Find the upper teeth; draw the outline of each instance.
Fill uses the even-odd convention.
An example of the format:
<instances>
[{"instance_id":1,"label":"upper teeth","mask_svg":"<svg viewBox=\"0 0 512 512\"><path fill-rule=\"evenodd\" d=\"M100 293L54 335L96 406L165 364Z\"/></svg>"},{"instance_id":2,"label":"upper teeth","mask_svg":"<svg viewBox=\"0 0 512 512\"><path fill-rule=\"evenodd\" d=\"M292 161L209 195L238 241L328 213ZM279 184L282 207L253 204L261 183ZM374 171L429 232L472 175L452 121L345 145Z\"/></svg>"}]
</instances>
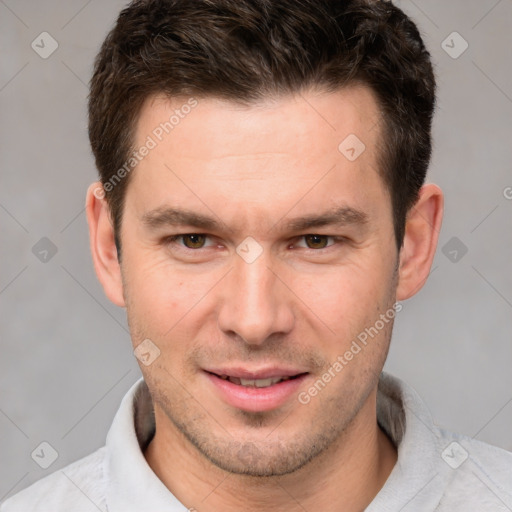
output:
<instances>
[{"instance_id":1,"label":"upper teeth","mask_svg":"<svg viewBox=\"0 0 512 512\"><path fill-rule=\"evenodd\" d=\"M222 378L236 384L244 386L261 388L268 387L277 383L285 380L289 380L290 377L278 377L262 379L246 379L235 377L231 377L223 375L222 374Z\"/></svg>"}]
</instances>

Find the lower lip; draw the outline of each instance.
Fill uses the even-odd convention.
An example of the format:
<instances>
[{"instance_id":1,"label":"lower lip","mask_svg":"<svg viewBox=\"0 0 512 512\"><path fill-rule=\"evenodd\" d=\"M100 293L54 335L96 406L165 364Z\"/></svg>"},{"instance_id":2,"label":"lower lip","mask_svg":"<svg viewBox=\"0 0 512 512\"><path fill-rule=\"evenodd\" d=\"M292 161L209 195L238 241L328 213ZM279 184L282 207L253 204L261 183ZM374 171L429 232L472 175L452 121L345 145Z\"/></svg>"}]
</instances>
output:
<instances>
[{"instance_id":1,"label":"lower lip","mask_svg":"<svg viewBox=\"0 0 512 512\"><path fill-rule=\"evenodd\" d=\"M223 400L231 406L249 412L264 412L276 409L284 404L293 396L297 396L298 390L308 375L304 374L292 379L275 384L267 387L261 388L238 385L223 379L211 373L205 372L210 381L216 388Z\"/></svg>"}]
</instances>

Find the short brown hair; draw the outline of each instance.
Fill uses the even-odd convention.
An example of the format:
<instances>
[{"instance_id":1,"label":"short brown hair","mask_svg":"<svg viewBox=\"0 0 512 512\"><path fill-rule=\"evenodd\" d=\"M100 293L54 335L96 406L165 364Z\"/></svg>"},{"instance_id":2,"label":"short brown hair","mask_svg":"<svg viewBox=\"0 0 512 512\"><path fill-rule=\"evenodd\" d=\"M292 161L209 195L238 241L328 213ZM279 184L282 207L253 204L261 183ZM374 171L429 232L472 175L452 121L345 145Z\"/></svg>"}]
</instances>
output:
<instances>
[{"instance_id":1,"label":"short brown hair","mask_svg":"<svg viewBox=\"0 0 512 512\"><path fill-rule=\"evenodd\" d=\"M402 246L407 212L418 200L418 191L424 182L431 154L431 125L435 102L435 80L430 59L416 26L404 13L389 1L359 0L136 0L121 12L115 25L106 38L96 59L89 95L89 137L102 183L107 184L122 167L133 150L133 136L142 104L152 94L164 94L170 97L186 95L217 97L247 104L270 95L296 93L311 87L333 91L349 84L359 83L369 86L376 95L383 118L383 141L379 161L379 171L391 195L395 236L398 248ZM125 192L131 175L105 190L117 237L120 229Z\"/></svg>"}]
</instances>

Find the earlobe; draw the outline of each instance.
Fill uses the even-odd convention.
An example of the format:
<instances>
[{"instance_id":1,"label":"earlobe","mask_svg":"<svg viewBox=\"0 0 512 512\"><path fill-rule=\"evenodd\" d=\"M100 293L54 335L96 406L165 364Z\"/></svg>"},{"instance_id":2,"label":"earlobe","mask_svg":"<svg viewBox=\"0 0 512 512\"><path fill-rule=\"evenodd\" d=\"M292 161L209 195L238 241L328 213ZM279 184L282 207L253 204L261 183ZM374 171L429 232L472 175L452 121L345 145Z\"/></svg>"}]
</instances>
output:
<instances>
[{"instance_id":1,"label":"earlobe","mask_svg":"<svg viewBox=\"0 0 512 512\"><path fill-rule=\"evenodd\" d=\"M397 290L397 300L404 300L416 294L423 286L429 274L435 253L442 222L444 200L442 191L436 184L426 184L420 190L418 200L408 213L405 231L404 242L400 252L399 279Z\"/></svg>"},{"instance_id":2,"label":"earlobe","mask_svg":"<svg viewBox=\"0 0 512 512\"><path fill-rule=\"evenodd\" d=\"M108 298L115 304L121 307L125 306L122 281L121 272L114 235L114 231L107 202L104 196L103 188L100 182L95 182L89 188L87 192L86 205L86 211L89 229L90 244L93 262L97 276Z\"/></svg>"}]
</instances>

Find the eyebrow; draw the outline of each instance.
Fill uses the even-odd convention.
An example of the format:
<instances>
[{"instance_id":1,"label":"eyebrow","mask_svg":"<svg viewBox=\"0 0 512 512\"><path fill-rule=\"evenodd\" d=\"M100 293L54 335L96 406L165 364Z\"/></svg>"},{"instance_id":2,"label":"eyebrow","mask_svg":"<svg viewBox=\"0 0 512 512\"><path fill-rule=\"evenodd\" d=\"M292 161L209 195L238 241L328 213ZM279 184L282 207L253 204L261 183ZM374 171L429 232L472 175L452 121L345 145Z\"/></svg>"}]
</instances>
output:
<instances>
[{"instance_id":1,"label":"eyebrow","mask_svg":"<svg viewBox=\"0 0 512 512\"><path fill-rule=\"evenodd\" d=\"M287 228L292 231L304 231L309 229L334 225L341 227L351 225L361 226L368 223L368 215L364 212L351 207L344 206L327 211L317 215L308 215L288 220L286 223Z\"/></svg>"},{"instance_id":2,"label":"eyebrow","mask_svg":"<svg viewBox=\"0 0 512 512\"><path fill-rule=\"evenodd\" d=\"M212 217L207 216L193 211L181 209L169 208L159 208L154 210L144 213L142 217L143 222L147 227L155 229L165 226L190 226L210 230L217 230L221 227L221 223Z\"/></svg>"},{"instance_id":3,"label":"eyebrow","mask_svg":"<svg viewBox=\"0 0 512 512\"><path fill-rule=\"evenodd\" d=\"M348 206L345 206L329 210L319 214L306 215L288 220L279 221L274 225L284 223L284 228L294 232L315 228L331 226L337 226L341 227L350 225L361 226L367 224L369 219L368 215L364 212ZM149 228L156 229L163 227L170 227L187 226L207 230L221 230L224 224L212 217L189 210L172 208L157 208L157 209L144 213L142 217L143 224Z\"/></svg>"}]
</instances>

